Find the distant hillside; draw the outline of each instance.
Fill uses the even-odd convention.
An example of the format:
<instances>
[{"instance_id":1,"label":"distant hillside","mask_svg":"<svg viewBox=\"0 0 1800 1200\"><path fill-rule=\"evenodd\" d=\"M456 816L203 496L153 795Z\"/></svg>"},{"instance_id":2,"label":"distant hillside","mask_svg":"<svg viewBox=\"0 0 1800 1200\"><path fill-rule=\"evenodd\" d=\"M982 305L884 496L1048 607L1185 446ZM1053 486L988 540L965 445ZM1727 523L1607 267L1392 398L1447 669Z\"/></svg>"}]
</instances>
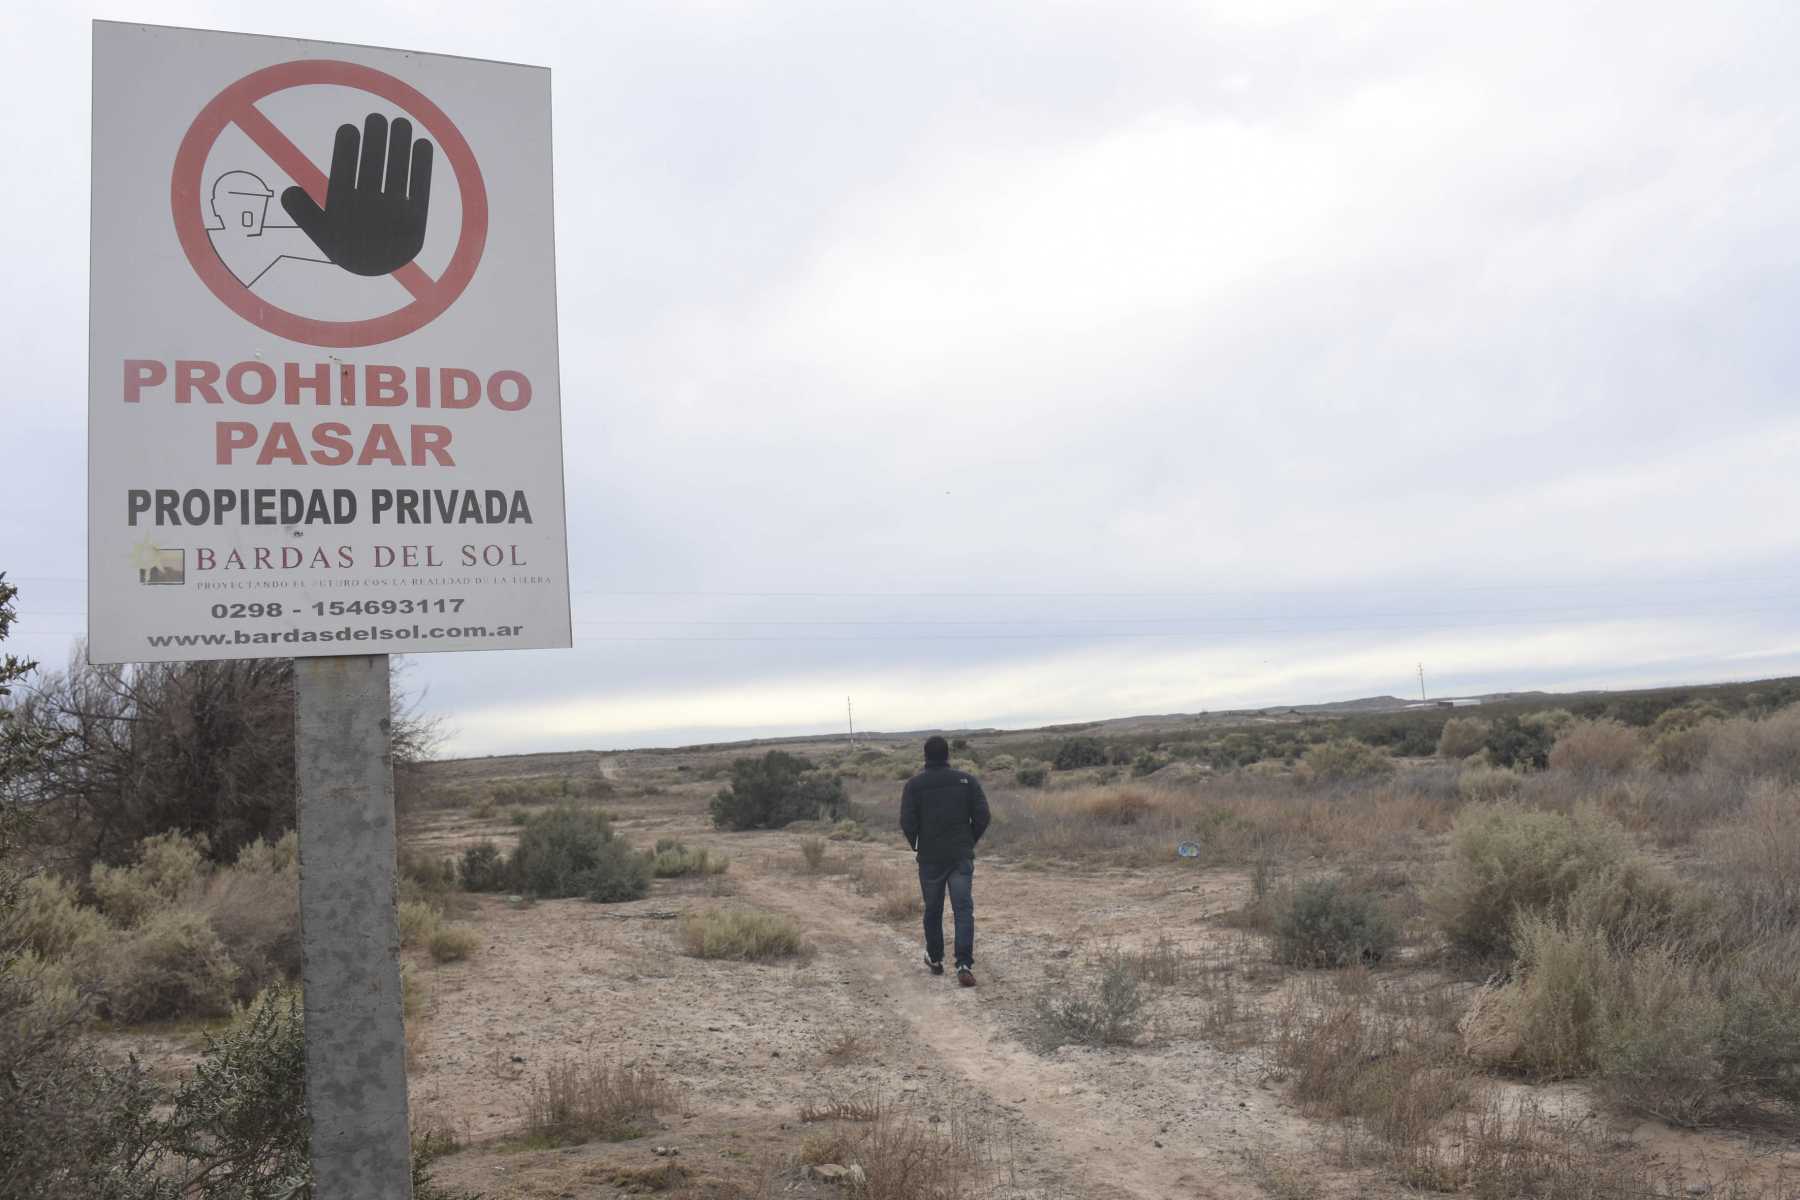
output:
<instances>
[{"instance_id":1,"label":"distant hillside","mask_svg":"<svg viewBox=\"0 0 1800 1200\"><path fill-rule=\"evenodd\" d=\"M1323 703L1181 713L1151 714L1006 730L989 727L892 731L857 730L857 742L894 744L918 741L933 733L1000 743L1024 743L1083 733L1138 740L1182 731L1215 735L1232 727L1271 729L1300 722L1341 721L1348 726L1391 725L1397 720L1442 722L1447 713L1435 705L1421 710L1419 701L1388 695ZM1476 701L1495 716L1550 707L1568 708L1580 715L1607 715L1631 724L1645 724L1664 708L1691 700L1717 698L1731 711L1800 701L1800 677L1612 691L1596 690L1560 693L1537 690L1460 696L1455 699ZM832 732L639 750L633 753L660 756L771 748L842 744L847 734ZM630 750L623 747L607 751L586 751L462 760L484 774L503 774L519 768L525 760L547 760L535 765L550 768L552 758L571 768L591 766L594 755Z\"/></svg>"}]
</instances>

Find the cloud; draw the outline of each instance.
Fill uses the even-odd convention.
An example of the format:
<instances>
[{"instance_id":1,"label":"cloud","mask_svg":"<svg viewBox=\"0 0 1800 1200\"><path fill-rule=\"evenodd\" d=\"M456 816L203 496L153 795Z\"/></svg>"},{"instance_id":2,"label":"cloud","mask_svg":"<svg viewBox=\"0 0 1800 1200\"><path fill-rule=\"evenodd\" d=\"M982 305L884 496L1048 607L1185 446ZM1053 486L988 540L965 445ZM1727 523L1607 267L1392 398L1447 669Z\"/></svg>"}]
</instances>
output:
<instances>
[{"instance_id":1,"label":"cloud","mask_svg":"<svg viewBox=\"0 0 1800 1200\"><path fill-rule=\"evenodd\" d=\"M565 429L578 649L564 653L425 656L415 672L473 752L834 727L845 691L885 727L1026 722L1402 691L1420 657L1453 689L1642 683L1794 669L1794 382L1800 359L1787 320L1800 298L1790 227L1800 201L1799 94L1788 58L1800 11L1780 3L1245 3L980 4L945 10L830 5L337 3L268 16L261 30L539 62L553 67ZM20 644L54 662L80 622L83 448L86 31L57 4L26 3L0 69L0 138L36 173L0 207L0 247L31 291L1 302L12 378L6 427L32 451L8 467L2 565L27 586ZM251 20L237 5L144 1L126 17L213 27Z\"/></svg>"}]
</instances>

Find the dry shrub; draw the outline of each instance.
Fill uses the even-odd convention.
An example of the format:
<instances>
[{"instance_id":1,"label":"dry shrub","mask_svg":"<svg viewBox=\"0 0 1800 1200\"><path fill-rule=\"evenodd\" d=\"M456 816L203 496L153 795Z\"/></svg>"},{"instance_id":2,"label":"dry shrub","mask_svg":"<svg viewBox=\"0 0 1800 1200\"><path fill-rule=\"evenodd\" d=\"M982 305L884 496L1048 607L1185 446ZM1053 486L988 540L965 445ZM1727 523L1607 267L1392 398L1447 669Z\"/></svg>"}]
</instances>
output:
<instances>
[{"instance_id":1,"label":"dry shrub","mask_svg":"<svg viewBox=\"0 0 1800 1200\"><path fill-rule=\"evenodd\" d=\"M1133 1044L1142 1030L1141 1015L1145 1001L1132 960L1114 948L1103 953L1076 977L1052 980L1034 997L1032 1015L1024 1037L1038 1050L1047 1054L1067 1044L1097 1046Z\"/></svg>"},{"instance_id":2,"label":"dry shrub","mask_svg":"<svg viewBox=\"0 0 1800 1200\"><path fill-rule=\"evenodd\" d=\"M1489 722L1475 717L1452 717L1446 721L1441 731L1436 752L1439 757L1448 759L1461 760L1479 752L1485 745L1490 729Z\"/></svg>"},{"instance_id":3,"label":"dry shrub","mask_svg":"<svg viewBox=\"0 0 1800 1200\"><path fill-rule=\"evenodd\" d=\"M139 844L137 861L132 866L112 867L96 863L89 879L99 907L115 923L125 928L138 924L156 910L176 903L207 871L206 851L209 845L204 835L191 839L174 830L146 838Z\"/></svg>"},{"instance_id":4,"label":"dry shrub","mask_svg":"<svg viewBox=\"0 0 1800 1200\"><path fill-rule=\"evenodd\" d=\"M1314 986L1297 993L1276 1013L1274 1051L1278 1062L1287 1070L1292 1098L1311 1116L1351 1122L1381 1158L1415 1182L1435 1186L1442 1172L1434 1133L1440 1121L1468 1098L1468 1071L1454 1060L1454 1034L1445 1008L1435 997L1388 993L1373 988L1348 992Z\"/></svg>"},{"instance_id":5,"label":"dry shrub","mask_svg":"<svg viewBox=\"0 0 1800 1200\"><path fill-rule=\"evenodd\" d=\"M1755 788L1736 821L1711 832L1705 840L1706 857L1715 869L1717 882L1730 899L1741 939L1768 932L1781 933L1800 925L1800 787L1781 788L1765 783Z\"/></svg>"},{"instance_id":6,"label":"dry shrub","mask_svg":"<svg viewBox=\"0 0 1800 1200\"><path fill-rule=\"evenodd\" d=\"M298 840L296 831L290 830L272 844L259 837L244 846L240 851L233 865L241 870L265 873L278 873L298 868Z\"/></svg>"},{"instance_id":7,"label":"dry shrub","mask_svg":"<svg viewBox=\"0 0 1800 1200\"><path fill-rule=\"evenodd\" d=\"M1641 759L1644 748L1642 740L1635 731L1616 721L1601 719L1575 722L1566 727L1557 738L1549 754L1549 768L1587 774L1617 774L1631 769Z\"/></svg>"},{"instance_id":8,"label":"dry shrub","mask_svg":"<svg viewBox=\"0 0 1800 1200\"><path fill-rule=\"evenodd\" d=\"M676 839L659 839L651 853L651 874L657 878L673 878L694 875L704 876L721 874L727 870L729 865L728 857L704 848L691 849Z\"/></svg>"},{"instance_id":9,"label":"dry shrub","mask_svg":"<svg viewBox=\"0 0 1800 1200\"><path fill-rule=\"evenodd\" d=\"M1399 927L1378 898L1329 877L1300 881L1277 906L1272 920L1276 961L1303 967L1342 967L1358 963L1377 962L1390 953L1399 940Z\"/></svg>"},{"instance_id":10,"label":"dry shrub","mask_svg":"<svg viewBox=\"0 0 1800 1200\"><path fill-rule=\"evenodd\" d=\"M802 1139L795 1158L802 1165L844 1164L854 1157L856 1140L851 1131L840 1127L809 1131Z\"/></svg>"},{"instance_id":11,"label":"dry shrub","mask_svg":"<svg viewBox=\"0 0 1800 1200\"><path fill-rule=\"evenodd\" d=\"M398 929L402 948L418 948L426 945L441 930L442 920L440 913L429 904L421 901L408 900L400 902L397 912Z\"/></svg>"},{"instance_id":12,"label":"dry shrub","mask_svg":"<svg viewBox=\"0 0 1800 1200\"><path fill-rule=\"evenodd\" d=\"M1339 738L1308 748L1294 774L1302 784L1324 784L1373 779L1389 774L1396 768L1393 761L1387 754L1358 740L1347 738Z\"/></svg>"},{"instance_id":13,"label":"dry shrub","mask_svg":"<svg viewBox=\"0 0 1800 1200\"><path fill-rule=\"evenodd\" d=\"M282 866L274 865L284 860L259 841L241 853L235 866L214 872L202 891L185 906L201 914L219 937L240 971L236 984L236 997L247 1000L269 986L298 977L302 968L299 917L299 886L297 864L289 857Z\"/></svg>"},{"instance_id":14,"label":"dry shrub","mask_svg":"<svg viewBox=\"0 0 1800 1200\"><path fill-rule=\"evenodd\" d=\"M1617 865L1631 852L1625 831L1588 809L1572 817L1503 804L1467 807L1455 820L1450 858L1426 896L1426 904L1453 949L1472 958L1505 957L1514 954L1514 916L1522 911L1558 912L1585 877Z\"/></svg>"},{"instance_id":15,"label":"dry shrub","mask_svg":"<svg viewBox=\"0 0 1800 1200\"><path fill-rule=\"evenodd\" d=\"M691 1172L683 1165L671 1159L657 1164L645 1166L622 1166L612 1168L609 1180L614 1187L621 1189L620 1194L629 1195L666 1191L683 1185L688 1182Z\"/></svg>"},{"instance_id":16,"label":"dry shrub","mask_svg":"<svg viewBox=\"0 0 1800 1200\"><path fill-rule=\"evenodd\" d=\"M1703 769L1743 786L1758 780L1769 780L1785 786L1800 786L1800 704L1781 710L1761 720L1741 718L1721 722L1714 728Z\"/></svg>"},{"instance_id":17,"label":"dry shrub","mask_svg":"<svg viewBox=\"0 0 1800 1200\"><path fill-rule=\"evenodd\" d=\"M1198 965L1186 949L1165 934L1149 947L1127 956L1130 968L1141 981L1164 986L1176 986L1192 978L1198 972Z\"/></svg>"},{"instance_id":18,"label":"dry shrub","mask_svg":"<svg viewBox=\"0 0 1800 1200\"><path fill-rule=\"evenodd\" d=\"M1080 801L1082 808L1091 819L1103 824L1117 826L1134 826L1151 812L1154 806L1149 796L1140 791L1121 789L1091 793Z\"/></svg>"},{"instance_id":19,"label":"dry shrub","mask_svg":"<svg viewBox=\"0 0 1800 1200\"><path fill-rule=\"evenodd\" d=\"M1716 723L1710 721L1688 726L1670 728L1655 734L1649 748L1650 763L1657 769L1669 774L1686 774L1697 770L1703 765L1711 747Z\"/></svg>"},{"instance_id":20,"label":"dry shrub","mask_svg":"<svg viewBox=\"0 0 1800 1200\"><path fill-rule=\"evenodd\" d=\"M1598 1038L1610 1005L1617 999L1616 961L1603 929L1570 925L1539 913L1524 913L1518 918L1514 938L1519 960L1518 978L1499 993L1500 1020L1514 1045L1514 1065L1530 1071L1542 1080L1584 1075L1595 1067Z\"/></svg>"},{"instance_id":21,"label":"dry shrub","mask_svg":"<svg viewBox=\"0 0 1800 1200\"><path fill-rule=\"evenodd\" d=\"M1671 946L1646 947L1614 965L1604 1018L1597 1033L1593 1053L1603 1090L1616 1105L1679 1125L1699 1125L1714 1119L1733 1100L1734 1084L1719 1053L1728 1009L1707 972Z\"/></svg>"},{"instance_id":22,"label":"dry shrub","mask_svg":"<svg viewBox=\"0 0 1800 1200\"><path fill-rule=\"evenodd\" d=\"M803 1123L815 1123L824 1121L845 1122L871 1122L879 1118L883 1109L878 1096L871 1094L844 1097L832 1093L820 1099L804 1101L800 1106L798 1116Z\"/></svg>"},{"instance_id":23,"label":"dry shrub","mask_svg":"<svg viewBox=\"0 0 1800 1200\"><path fill-rule=\"evenodd\" d=\"M1457 781L1458 796L1467 803L1490 804L1513 799L1518 795L1524 778L1517 772L1508 768L1495 767L1482 763L1475 763L1464 768Z\"/></svg>"},{"instance_id":24,"label":"dry shrub","mask_svg":"<svg viewBox=\"0 0 1800 1200\"><path fill-rule=\"evenodd\" d=\"M943 1119L932 1124L908 1109L884 1105L878 1117L858 1131L846 1164L861 1167L866 1178L854 1191L859 1200L961 1200L987 1194L989 1160L986 1130L967 1115L967 1106L952 1103Z\"/></svg>"},{"instance_id":25,"label":"dry shrub","mask_svg":"<svg viewBox=\"0 0 1800 1200\"><path fill-rule=\"evenodd\" d=\"M110 953L104 967L104 1009L111 1018L125 1024L178 1017L223 1015L231 1010L238 969L220 938L201 913L185 910L163 910L150 916Z\"/></svg>"},{"instance_id":26,"label":"dry shrub","mask_svg":"<svg viewBox=\"0 0 1800 1200\"><path fill-rule=\"evenodd\" d=\"M465 960L479 948L481 940L476 930L466 924L450 924L442 926L433 932L429 938L427 948L434 961L441 963Z\"/></svg>"},{"instance_id":27,"label":"dry shrub","mask_svg":"<svg viewBox=\"0 0 1800 1200\"><path fill-rule=\"evenodd\" d=\"M799 848L804 865L808 871L818 873L823 866L828 846L824 838L814 836L800 838Z\"/></svg>"},{"instance_id":28,"label":"dry shrub","mask_svg":"<svg viewBox=\"0 0 1800 1200\"><path fill-rule=\"evenodd\" d=\"M851 865L848 882L851 888L858 895L876 898L875 914L883 920L900 921L919 918L923 912L923 899L920 887L915 877L894 869L870 866L867 861L859 859Z\"/></svg>"},{"instance_id":29,"label":"dry shrub","mask_svg":"<svg viewBox=\"0 0 1800 1200\"><path fill-rule=\"evenodd\" d=\"M1727 915L1725 903L1715 891L1700 887L1635 853L1584 878L1569 896L1562 911L1570 925L1600 931L1613 949L1627 951L1658 944L1679 944L1709 953L1719 948L1725 934L1721 926Z\"/></svg>"},{"instance_id":30,"label":"dry shrub","mask_svg":"<svg viewBox=\"0 0 1800 1200\"><path fill-rule=\"evenodd\" d=\"M530 1145L547 1147L578 1144L590 1141L620 1141L643 1136L657 1112L675 1104L675 1091L650 1065L622 1066L611 1063L562 1059L555 1062L529 1084L525 1106L525 1138Z\"/></svg>"},{"instance_id":31,"label":"dry shrub","mask_svg":"<svg viewBox=\"0 0 1800 1200\"><path fill-rule=\"evenodd\" d=\"M837 1031L826 1044L821 1053L823 1061L829 1066L843 1066L872 1056L876 1048L876 1042L860 1029L846 1028Z\"/></svg>"},{"instance_id":32,"label":"dry shrub","mask_svg":"<svg viewBox=\"0 0 1800 1200\"><path fill-rule=\"evenodd\" d=\"M711 909L683 914L679 924L679 933L686 952L700 958L746 961L766 961L804 955L808 949L799 926L789 917L767 911Z\"/></svg>"},{"instance_id":33,"label":"dry shrub","mask_svg":"<svg viewBox=\"0 0 1800 1200\"><path fill-rule=\"evenodd\" d=\"M1033 791L995 806L995 819L983 844L1005 853L1068 861L1104 861L1126 866L1169 861L1177 843L1205 835L1205 813L1190 795L1132 787L1085 786Z\"/></svg>"},{"instance_id":34,"label":"dry shrub","mask_svg":"<svg viewBox=\"0 0 1800 1200\"><path fill-rule=\"evenodd\" d=\"M14 1052L42 1038L55 1036L55 1031L74 1021L80 1014L88 999L69 963L63 960L48 960L28 948L0 964L0 1029L14 1039L8 1050ZM11 1057L10 1053L0 1057L0 1062Z\"/></svg>"}]
</instances>

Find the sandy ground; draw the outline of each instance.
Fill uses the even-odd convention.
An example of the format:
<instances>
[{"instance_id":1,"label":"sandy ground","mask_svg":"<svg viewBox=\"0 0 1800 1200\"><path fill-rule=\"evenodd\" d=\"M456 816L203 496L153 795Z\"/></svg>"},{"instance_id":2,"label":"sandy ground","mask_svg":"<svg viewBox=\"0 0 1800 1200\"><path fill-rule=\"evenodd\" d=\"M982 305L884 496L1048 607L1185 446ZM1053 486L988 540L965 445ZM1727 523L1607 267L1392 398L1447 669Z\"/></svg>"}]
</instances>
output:
<instances>
[{"instance_id":1,"label":"sandy ground","mask_svg":"<svg viewBox=\"0 0 1800 1200\"><path fill-rule=\"evenodd\" d=\"M1259 1196L1384 1197L1416 1194L1375 1173L1336 1168L1328 1128L1296 1111L1262 1048L1222 1049L1197 984L1153 988L1145 1035L1132 1047L1035 1052L1024 1039L1035 997L1084 971L1102 946L1141 947L1167 937L1249 1001L1270 999L1296 980L1218 917L1245 904L1251 884L1243 872L1182 864L1127 871L1042 869L985 856L976 870L978 989L924 972L916 922L889 923L842 871L856 857L910 877L913 861L893 831L891 801L871 821L872 842L832 844L827 872L803 869L797 831L720 834L704 818L709 785L676 774L674 759L587 755L572 766L621 786L606 804L623 836L640 846L667 835L732 856L724 888L695 879L656 881L649 899L618 905L476 897L471 917L484 944L464 963L414 962L427 996L411 1079L415 1123L452 1128L467 1147L435 1164L437 1180L498 1200L621 1196L615 1172L667 1163L653 1149L674 1146L690 1178L683 1196L841 1196L841 1189L804 1179L792 1164L805 1135L802 1106L834 1097L878 1097L936 1126L953 1121L978 1128L988 1149L979 1192L996 1200L1231 1200ZM529 1082L552 1063L567 1058L653 1065L677 1087L681 1101L642 1139L541 1152L517 1148ZM1779 1195L1783 1179L1800 1182L1800 1157L1791 1139L1701 1136L1630 1122L1606 1131L1620 1151L1675 1164L1691 1179L1746 1173ZM803 927L814 952L805 960L776 965L701 961L680 951L676 915L707 906L752 906L788 914ZM509 843L515 831L504 808L482 820L462 811L428 813L408 823L406 842L416 852L451 855L485 835ZM1599 1122L1579 1088L1529 1090L1537 1098ZM854 1035L865 1050L844 1060L827 1057L826 1048Z\"/></svg>"},{"instance_id":2,"label":"sandy ground","mask_svg":"<svg viewBox=\"0 0 1800 1200\"><path fill-rule=\"evenodd\" d=\"M1247 879L1219 872L1053 874L983 859L976 875L980 987L970 991L922 970L918 927L884 922L841 874L807 874L793 832L719 834L708 828L697 800L648 797L615 805L621 833L638 843L668 835L730 853L732 896L710 897L700 880L659 881L644 902L602 906L572 899L521 906L501 897L480 898L481 951L467 962L419 969L429 986L426 1045L413 1074L414 1108L478 1143L517 1131L529 1073L564 1055L653 1064L682 1088L684 1111L643 1143L584 1148L576 1153L465 1152L439 1164L438 1177L497 1196L612 1196L610 1185L584 1181L572 1158L644 1165L654 1144L679 1144L687 1164L736 1179L781 1162L799 1140L801 1104L830 1095L877 1095L932 1117L978 1120L987 1130L1002 1194L1039 1197L1242 1197L1263 1195L1250 1181L1249 1156L1308 1149L1315 1133L1279 1096L1262 1071L1183 1031L1178 1012L1158 1013L1146 1046L1106 1051L1066 1048L1046 1057L1020 1040L1034 995L1101 941L1125 944L1166 936L1196 948L1237 938L1208 919L1244 900ZM750 905L791 915L816 951L792 966L707 962L680 953L672 913L707 905ZM415 846L451 851L477 833L461 814L427 819L412 834ZM859 856L908 874L913 862L895 834L867 843L833 843L833 859ZM839 1067L825 1061L824 1047L848 1033L866 1039L868 1056Z\"/></svg>"}]
</instances>

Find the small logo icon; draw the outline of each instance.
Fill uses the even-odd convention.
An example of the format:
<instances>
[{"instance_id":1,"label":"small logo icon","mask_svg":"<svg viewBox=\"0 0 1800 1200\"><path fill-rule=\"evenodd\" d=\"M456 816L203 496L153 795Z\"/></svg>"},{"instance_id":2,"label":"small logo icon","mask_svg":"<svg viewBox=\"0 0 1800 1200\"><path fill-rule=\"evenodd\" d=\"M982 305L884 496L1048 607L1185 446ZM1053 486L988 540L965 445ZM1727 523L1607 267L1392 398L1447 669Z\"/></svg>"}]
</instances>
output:
<instances>
[{"instance_id":1,"label":"small logo icon","mask_svg":"<svg viewBox=\"0 0 1800 1200\"><path fill-rule=\"evenodd\" d=\"M185 550L180 548L162 548L146 540L134 546L131 553L132 564L136 569L139 583L146 585L179 585L185 583Z\"/></svg>"}]
</instances>

